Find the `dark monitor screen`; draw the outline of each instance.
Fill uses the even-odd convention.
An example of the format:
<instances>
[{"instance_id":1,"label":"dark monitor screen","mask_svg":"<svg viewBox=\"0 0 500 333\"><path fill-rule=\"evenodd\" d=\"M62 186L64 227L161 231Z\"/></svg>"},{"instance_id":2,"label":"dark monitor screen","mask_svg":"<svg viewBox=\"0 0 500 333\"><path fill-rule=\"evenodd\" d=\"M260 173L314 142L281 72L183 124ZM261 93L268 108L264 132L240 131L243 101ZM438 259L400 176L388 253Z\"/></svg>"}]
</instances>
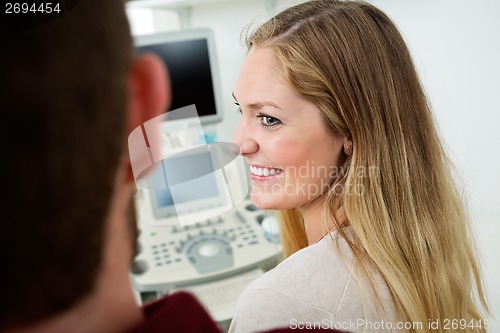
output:
<instances>
[{"instance_id":1,"label":"dark monitor screen","mask_svg":"<svg viewBox=\"0 0 500 333\"><path fill-rule=\"evenodd\" d=\"M174 32L136 37L136 50L138 54L146 52L154 53L162 59L168 68L172 89L172 102L168 110L174 110L194 104L202 123L217 122L222 120L219 98L220 92L218 80L218 69L215 50L213 43L213 36L210 30L196 30Z\"/></svg>"}]
</instances>

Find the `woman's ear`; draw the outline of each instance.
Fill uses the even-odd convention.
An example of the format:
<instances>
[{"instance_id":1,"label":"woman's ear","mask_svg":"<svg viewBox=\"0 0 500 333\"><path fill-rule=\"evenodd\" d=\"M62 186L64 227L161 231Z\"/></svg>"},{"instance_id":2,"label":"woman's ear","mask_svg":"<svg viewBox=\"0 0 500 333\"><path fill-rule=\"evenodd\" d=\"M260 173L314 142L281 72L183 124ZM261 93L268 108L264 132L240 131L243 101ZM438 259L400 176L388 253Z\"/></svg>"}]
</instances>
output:
<instances>
[{"instance_id":1,"label":"woman's ear","mask_svg":"<svg viewBox=\"0 0 500 333\"><path fill-rule=\"evenodd\" d=\"M127 137L132 131L146 122L168 111L168 107L171 101L171 91L170 82L167 69L160 58L152 54L146 54L136 57L133 61L129 75L127 125ZM127 158L128 163L127 182L134 182L134 178L129 158ZM153 132L148 135L155 135Z\"/></svg>"},{"instance_id":2,"label":"woman's ear","mask_svg":"<svg viewBox=\"0 0 500 333\"><path fill-rule=\"evenodd\" d=\"M353 151L353 144L350 138L345 137L343 143L343 147L344 153L348 156L352 155Z\"/></svg>"}]
</instances>

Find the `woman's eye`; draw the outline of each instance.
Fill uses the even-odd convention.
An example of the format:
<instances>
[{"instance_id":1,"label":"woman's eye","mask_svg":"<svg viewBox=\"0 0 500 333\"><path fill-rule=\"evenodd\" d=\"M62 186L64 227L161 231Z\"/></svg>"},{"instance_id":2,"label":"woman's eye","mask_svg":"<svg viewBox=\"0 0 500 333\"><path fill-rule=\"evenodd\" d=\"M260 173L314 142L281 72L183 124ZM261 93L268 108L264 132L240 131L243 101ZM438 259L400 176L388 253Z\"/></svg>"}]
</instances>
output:
<instances>
[{"instance_id":1,"label":"woman's eye","mask_svg":"<svg viewBox=\"0 0 500 333\"><path fill-rule=\"evenodd\" d=\"M262 114L260 114L256 117L260 118L260 123L261 121L262 126L267 128L274 127L282 123L281 122L279 119L269 116Z\"/></svg>"}]
</instances>

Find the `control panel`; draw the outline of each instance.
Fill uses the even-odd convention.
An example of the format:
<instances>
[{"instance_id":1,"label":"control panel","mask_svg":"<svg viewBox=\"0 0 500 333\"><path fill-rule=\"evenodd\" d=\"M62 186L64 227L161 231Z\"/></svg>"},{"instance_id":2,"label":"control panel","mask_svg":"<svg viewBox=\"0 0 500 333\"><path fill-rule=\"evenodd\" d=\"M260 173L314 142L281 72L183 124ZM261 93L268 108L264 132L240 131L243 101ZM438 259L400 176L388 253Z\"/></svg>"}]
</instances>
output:
<instances>
[{"instance_id":1,"label":"control panel","mask_svg":"<svg viewBox=\"0 0 500 333\"><path fill-rule=\"evenodd\" d=\"M271 269L279 262L282 250L275 228L263 228L262 223L268 224L271 213L260 210L247 199L233 209L217 217L204 220L195 224L185 226L175 225L160 225L156 223L149 223L153 218L149 211L151 196L150 191L142 188L137 194L136 202L138 207L139 221L138 252L132 267L131 276L135 289L140 293L155 292L161 295L175 289L217 281L257 269L264 271Z\"/></svg>"}]
</instances>

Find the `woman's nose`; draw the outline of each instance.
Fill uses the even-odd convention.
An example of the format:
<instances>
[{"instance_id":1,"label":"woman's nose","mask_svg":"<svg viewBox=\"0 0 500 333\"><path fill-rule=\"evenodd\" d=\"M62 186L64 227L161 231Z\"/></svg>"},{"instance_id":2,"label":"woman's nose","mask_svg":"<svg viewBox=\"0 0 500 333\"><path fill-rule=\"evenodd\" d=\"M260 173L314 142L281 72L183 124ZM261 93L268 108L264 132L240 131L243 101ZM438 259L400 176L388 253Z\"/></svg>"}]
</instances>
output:
<instances>
[{"instance_id":1,"label":"woman's nose","mask_svg":"<svg viewBox=\"0 0 500 333\"><path fill-rule=\"evenodd\" d=\"M240 147L240 154L244 156L258 152L259 146L256 140L252 134L250 129L246 126L243 121L241 121L233 137L232 142Z\"/></svg>"}]
</instances>

